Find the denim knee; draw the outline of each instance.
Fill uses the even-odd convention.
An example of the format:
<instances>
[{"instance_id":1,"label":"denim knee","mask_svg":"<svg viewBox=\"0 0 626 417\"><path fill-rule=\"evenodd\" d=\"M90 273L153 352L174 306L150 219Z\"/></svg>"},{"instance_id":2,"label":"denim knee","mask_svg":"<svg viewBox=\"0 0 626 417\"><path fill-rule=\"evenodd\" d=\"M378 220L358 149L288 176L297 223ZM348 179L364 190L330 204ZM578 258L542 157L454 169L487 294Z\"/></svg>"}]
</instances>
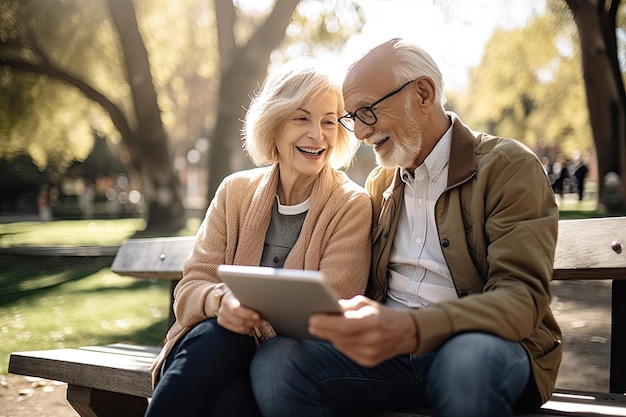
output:
<instances>
[{"instance_id":1,"label":"denim knee","mask_svg":"<svg viewBox=\"0 0 626 417\"><path fill-rule=\"evenodd\" d=\"M428 375L428 388L429 396L436 409L441 410L441 416L506 416L511 414L513 405L522 393L530 375L530 364L526 352L520 343L506 340L492 335L481 333L465 333L451 339L443 345L437 353Z\"/></svg>"},{"instance_id":2,"label":"denim knee","mask_svg":"<svg viewBox=\"0 0 626 417\"><path fill-rule=\"evenodd\" d=\"M297 358L300 352L297 341L293 339L277 337L269 340L261 344L252 360L250 367L250 374L255 397L263 396L267 395L273 397L275 392L279 392L282 390L281 386L289 387L292 383L289 379L293 368L292 363L299 360Z\"/></svg>"},{"instance_id":3,"label":"denim knee","mask_svg":"<svg viewBox=\"0 0 626 417\"><path fill-rule=\"evenodd\" d=\"M316 373L311 370L319 368L318 364L323 350L299 340L281 337L275 337L261 344L251 363L250 374L253 392L262 416L281 417L325 415L319 404L318 387Z\"/></svg>"},{"instance_id":4,"label":"denim knee","mask_svg":"<svg viewBox=\"0 0 626 417\"><path fill-rule=\"evenodd\" d=\"M252 356L254 349L253 340L248 336L234 333L218 325L215 318L211 318L197 324L176 344L166 359L161 374L165 373L172 364L178 361L177 367L186 364L186 368L192 368L187 372L202 373L210 369L215 369L217 363L229 363L232 356L233 363L241 363L243 358L247 356Z\"/></svg>"},{"instance_id":5,"label":"denim knee","mask_svg":"<svg viewBox=\"0 0 626 417\"><path fill-rule=\"evenodd\" d=\"M188 416L214 415L221 414L224 407L231 408L237 406L239 410L248 410L238 415L256 415L256 407L249 384L248 375L248 367L255 350L254 340L249 336L233 333L218 325L216 319L212 318L197 324L176 344L163 365L161 378L154 391L146 416L154 417L180 415L182 406Z\"/></svg>"}]
</instances>

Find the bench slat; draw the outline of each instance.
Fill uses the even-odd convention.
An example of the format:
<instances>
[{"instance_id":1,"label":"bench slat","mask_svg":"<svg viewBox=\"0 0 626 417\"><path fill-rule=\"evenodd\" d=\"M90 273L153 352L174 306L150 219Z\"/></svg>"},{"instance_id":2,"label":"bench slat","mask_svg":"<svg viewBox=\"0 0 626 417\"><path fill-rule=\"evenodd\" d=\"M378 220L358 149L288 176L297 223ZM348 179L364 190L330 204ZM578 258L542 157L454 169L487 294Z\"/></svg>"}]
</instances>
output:
<instances>
[{"instance_id":1,"label":"bench slat","mask_svg":"<svg viewBox=\"0 0 626 417\"><path fill-rule=\"evenodd\" d=\"M139 239L131 239L126 241L121 245L111 266L112 271L121 275L146 278L153 278L177 280L182 277L183 264L191 252L195 238L191 236L178 237Z\"/></svg>"},{"instance_id":2,"label":"bench slat","mask_svg":"<svg viewBox=\"0 0 626 417\"><path fill-rule=\"evenodd\" d=\"M571 279L626 279L626 217L609 217L604 218L577 220L559 220L559 232L556 250L554 269L554 279L560 280ZM175 237L140 239L129 239L121 245L111 267L112 271L122 275L146 278L181 279L183 265L193 246L194 236ZM621 242L622 252L617 254L611 247L613 241ZM585 228L580 228L583 221Z\"/></svg>"},{"instance_id":3,"label":"bench slat","mask_svg":"<svg viewBox=\"0 0 626 417\"><path fill-rule=\"evenodd\" d=\"M33 376L65 382L69 384L93 388L105 391L117 392L142 397L150 397L152 393L150 367L158 352L159 348L153 348L152 354L148 354L141 356L125 354L123 350L116 351L111 345L111 350L107 352L101 352L91 348L79 349L71 349L67 348L50 350L19 352L11 353L8 372L16 374Z\"/></svg>"},{"instance_id":4,"label":"bench slat","mask_svg":"<svg viewBox=\"0 0 626 417\"><path fill-rule=\"evenodd\" d=\"M154 360L160 351L161 347L151 346L135 345L119 343L100 346L91 346L81 347L78 349L104 353L118 354L129 356L135 356Z\"/></svg>"},{"instance_id":5,"label":"bench slat","mask_svg":"<svg viewBox=\"0 0 626 417\"><path fill-rule=\"evenodd\" d=\"M609 217L605 218L576 220L559 220L559 231L554 264L554 279L560 280L571 279L617 279L622 280L626 279L626 217ZM619 254L611 248L614 241L621 243L622 250Z\"/></svg>"}]
</instances>

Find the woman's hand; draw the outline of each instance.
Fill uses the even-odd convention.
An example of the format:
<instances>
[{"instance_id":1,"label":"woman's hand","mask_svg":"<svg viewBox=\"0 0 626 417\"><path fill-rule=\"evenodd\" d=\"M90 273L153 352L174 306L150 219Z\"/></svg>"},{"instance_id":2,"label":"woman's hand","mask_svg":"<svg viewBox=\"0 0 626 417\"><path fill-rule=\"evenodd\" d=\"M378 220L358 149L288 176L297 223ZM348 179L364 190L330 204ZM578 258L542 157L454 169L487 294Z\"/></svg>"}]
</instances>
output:
<instances>
[{"instance_id":1,"label":"woman's hand","mask_svg":"<svg viewBox=\"0 0 626 417\"><path fill-rule=\"evenodd\" d=\"M233 332L246 335L250 334L254 327L260 327L267 324L266 320L262 319L259 313L251 309L244 307L231 291L227 290L222 299L217 314L217 323L221 326Z\"/></svg>"}]
</instances>

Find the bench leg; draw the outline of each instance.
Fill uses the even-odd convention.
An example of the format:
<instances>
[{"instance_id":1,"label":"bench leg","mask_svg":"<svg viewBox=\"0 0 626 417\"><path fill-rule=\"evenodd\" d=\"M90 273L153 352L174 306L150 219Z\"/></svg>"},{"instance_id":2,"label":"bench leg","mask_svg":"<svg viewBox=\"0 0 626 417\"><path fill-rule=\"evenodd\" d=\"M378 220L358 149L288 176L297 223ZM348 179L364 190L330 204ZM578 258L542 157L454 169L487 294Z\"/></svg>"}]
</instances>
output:
<instances>
[{"instance_id":1,"label":"bench leg","mask_svg":"<svg viewBox=\"0 0 626 417\"><path fill-rule=\"evenodd\" d=\"M67 400L81 417L140 417L144 416L148 403L147 398L138 397L134 396L68 384L67 393Z\"/></svg>"},{"instance_id":2,"label":"bench leg","mask_svg":"<svg viewBox=\"0 0 626 417\"><path fill-rule=\"evenodd\" d=\"M626 334L624 331L626 324L626 280L612 280L612 316L610 366L610 387L609 391L612 393L622 394L626 392L626 375L623 371L626 367L626 357L623 355L626 350Z\"/></svg>"}]
</instances>

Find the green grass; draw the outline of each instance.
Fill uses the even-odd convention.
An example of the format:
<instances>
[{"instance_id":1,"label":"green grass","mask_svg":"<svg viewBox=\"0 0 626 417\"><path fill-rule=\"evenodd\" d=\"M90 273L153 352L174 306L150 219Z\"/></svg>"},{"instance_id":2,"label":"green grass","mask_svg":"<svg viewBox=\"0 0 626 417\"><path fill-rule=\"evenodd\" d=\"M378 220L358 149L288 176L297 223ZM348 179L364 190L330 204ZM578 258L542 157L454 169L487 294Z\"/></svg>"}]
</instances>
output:
<instances>
[{"instance_id":1,"label":"green grass","mask_svg":"<svg viewBox=\"0 0 626 417\"><path fill-rule=\"evenodd\" d=\"M169 281L147 280L120 276L110 271L113 256L92 257L64 256L29 256L12 253L6 249L15 246L115 246L146 228L142 219L117 219L113 220L86 220L39 222L21 222L0 224L0 374L6 374L10 352L93 345L121 342L154 345L160 344L166 332L169 312ZM200 220L191 219L179 235L194 234Z\"/></svg>"},{"instance_id":2,"label":"green grass","mask_svg":"<svg viewBox=\"0 0 626 417\"><path fill-rule=\"evenodd\" d=\"M0 345L0 373L5 374L7 370L9 353L13 351L33 350L124 342L156 345L160 343L167 329L167 320L169 312L169 281L149 281L120 276L109 271L110 258L61 259L57 258L16 259L12 265L0 265L0 330L2 341Z\"/></svg>"},{"instance_id":3,"label":"green grass","mask_svg":"<svg viewBox=\"0 0 626 417\"><path fill-rule=\"evenodd\" d=\"M576 196L572 194L566 194L564 199L557 197L557 202L559 206L559 218L562 220L566 220L586 218L611 217L618 216L622 216L626 215L626 212L608 212L598 207L597 201L594 199L585 199L581 201L578 201Z\"/></svg>"}]
</instances>

